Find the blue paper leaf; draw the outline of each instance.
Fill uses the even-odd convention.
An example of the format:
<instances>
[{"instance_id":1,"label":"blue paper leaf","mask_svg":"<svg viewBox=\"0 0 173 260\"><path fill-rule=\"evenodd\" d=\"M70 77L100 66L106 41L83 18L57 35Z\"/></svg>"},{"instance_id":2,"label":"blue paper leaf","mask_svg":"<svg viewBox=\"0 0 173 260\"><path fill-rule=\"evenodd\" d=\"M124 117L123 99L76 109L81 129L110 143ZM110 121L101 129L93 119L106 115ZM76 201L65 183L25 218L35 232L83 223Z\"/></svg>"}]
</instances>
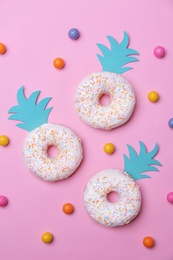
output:
<instances>
[{"instance_id":1,"label":"blue paper leaf","mask_svg":"<svg viewBox=\"0 0 173 260\"><path fill-rule=\"evenodd\" d=\"M127 49L129 44L129 38L128 34L124 31L124 36L122 42L121 41L121 46L125 49Z\"/></svg>"},{"instance_id":2,"label":"blue paper leaf","mask_svg":"<svg viewBox=\"0 0 173 260\"><path fill-rule=\"evenodd\" d=\"M23 122L16 125L17 126L26 130L31 131L39 126L48 122L48 117L52 109L52 107L46 109L48 103L51 99L51 97L45 98L39 102L37 104L37 100L39 96L40 92L41 91L36 91L31 94L28 99L25 97L24 92L24 88L23 86L18 90L17 95L18 106L13 106L13 107L9 109L8 113L13 115L8 116L10 120L15 120Z\"/></svg>"},{"instance_id":3,"label":"blue paper leaf","mask_svg":"<svg viewBox=\"0 0 173 260\"><path fill-rule=\"evenodd\" d=\"M22 103L21 104L25 102L26 100L24 93L24 86L23 86L18 90L17 94L17 98L18 104Z\"/></svg>"},{"instance_id":4,"label":"blue paper leaf","mask_svg":"<svg viewBox=\"0 0 173 260\"><path fill-rule=\"evenodd\" d=\"M127 33L125 31L124 33L124 37L121 43L119 43L111 36L107 36L107 40L108 39L111 46L111 48L110 49L105 46L102 44L97 44L103 55L103 56L97 54L97 56L102 66L103 71L115 72L116 73L121 74L133 68L129 67L123 67L128 63L134 62L138 61L138 59L134 57L130 57L128 56L134 55L138 55L138 52L135 50L128 48L129 42L129 38Z\"/></svg>"},{"instance_id":5,"label":"blue paper leaf","mask_svg":"<svg viewBox=\"0 0 173 260\"><path fill-rule=\"evenodd\" d=\"M41 91L36 91L32 93L29 97L27 102L31 102L29 103L33 104L35 103L36 104L38 97Z\"/></svg>"},{"instance_id":6,"label":"blue paper leaf","mask_svg":"<svg viewBox=\"0 0 173 260\"><path fill-rule=\"evenodd\" d=\"M157 172L159 171L157 167L156 167L153 165L162 166L162 164L154 158L157 153L159 148L157 142L156 144L152 151L151 151L147 153L146 147L145 147L144 143L140 141L139 143L140 145L140 149L139 156L132 146L128 145L127 145L129 153L129 159L125 154L124 157L124 170L129 174L136 180L146 178L151 178L147 175L141 174L144 172L154 171Z\"/></svg>"}]
</instances>

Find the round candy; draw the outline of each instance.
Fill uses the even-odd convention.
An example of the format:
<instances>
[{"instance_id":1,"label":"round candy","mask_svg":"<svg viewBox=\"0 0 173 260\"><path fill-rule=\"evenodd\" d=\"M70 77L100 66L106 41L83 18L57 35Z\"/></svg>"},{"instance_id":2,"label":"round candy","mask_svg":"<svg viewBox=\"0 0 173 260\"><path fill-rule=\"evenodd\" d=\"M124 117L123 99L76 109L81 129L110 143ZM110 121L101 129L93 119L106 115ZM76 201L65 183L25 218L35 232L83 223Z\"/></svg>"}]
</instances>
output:
<instances>
[{"instance_id":1,"label":"round candy","mask_svg":"<svg viewBox=\"0 0 173 260\"><path fill-rule=\"evenodd\" d=\"M47 232L46 232L42 234L42 241L45 243L51 243L53 240L53 235L51 233Z\"/></svg>"},{"instance_id":2,"label":"round candy","mask_svg":"<svg viewBox=\"0 0 173 260\"><path fill-rule=\"evenodd\" d=\"M143 245L148 248L150 248L154 246L154 242L153 238L152 238L148 236L144 238L143 241Z\"/></svg>"},{"instance_id":3,"label":"round candy","mask_svg":"<svg viewBox=\"0 0 173 260\"><path fill-rule=\"evenodd\" d=\"M74 208L72 204L68 203L67 203L63 205L63 209L62 207L64 213L67 214L71 214L74 210Z\"/></svg>"},{"instance_id":4,"label":"round candy","mask_svg":"<svg viewBox=\"0 0 173 260\"><path fill-rule=\"evenodd\" d=\"M112 154L115 150L115 148L113 144L111 143L106 143L104 146L104 152L108 154Z\"/></svg>"},{"instance_id":5,"label":"round candy","mask_svg":"<svg viewBox=\"0 0 173 260\"><path fill-rule=\"evenodd\" d=\"M152 102L154 103L158 101L159 99L159 94L157 92L153 91L152 91L148 93L148 99Z\"/></svg>"},{"instance_id":6,"label":"round candy","mask_svg":"<svg viewBox=\"0 0 173 260\"><path fill-rule=\"evenodd\" d=\"M169 118L168 124L170 128L173 128L173 118L171 118L170 120Z\"/></svg>"},{"instance_id":7,"label":"round candy","mask_svg":"<svg viewBox=\"0 0 173 260\"><path fill-rule=\"evenodd\" d=\"M159 58L163 58L165 55L165 50L162 46L158 46L154 48L154 55Z\"/></svg>"},{"instance_id":8,"label":"round candy","mask_svg":"<svg viewBox=\"0 0 173 260\"><path fill-rule=\"evenodd\" d=\"M69 38L75 40L79 38L80 34L78 30L79 29L73 28L69 30L68 34Z\"/></svg>"},{"instance_id":9,"label":"round candy","mask_svg":"<svg viewBox=\"0 0 173 260\"><path fill-rule=\"evenodd\" d=\"M61 58L56 58L53 62L54 67L58 69L62 69L65 65L64 60Z\"/></svg>"},{"instance_id":10,"label":"round candy","mask_svg":"<svg viewBox=\"0 0 173 260\"><path fill-rule=\"evenodd\" d=\"M6 52L6 48L4 44L2 43L0 43L0 54L4 54Z\"/></svg>"},{"instance_id":11,"label":"round candy","mask_svg":"<svg viewBox=\"0 0 173 260\"><path fill-rule=\"evenodd\" d=\"M0 207L5 207L7 205L8 201L8 199L4 196L1 195L0 198Z\"/></svg>"},{"instance_id":12,"label":"round candy","mask_svg":"<svg viewBox=\"0 0 173 260\"><path fill-rule=\"evenodd\" d=\"M173 203L173 192L171 192L167 194L167 201L171 203Z\"/></svg>"},{"instance_id":13,"label":"round candy","mask_svg":"<svg viewBox=\"0 0 173 260\"><path fill-rule=\"evenodd\" d=\"M7 136L3 135L1 135L0 138L0 145L3 146L7 146L9 143L9 138Z\"/></svg>"}]
</instances>

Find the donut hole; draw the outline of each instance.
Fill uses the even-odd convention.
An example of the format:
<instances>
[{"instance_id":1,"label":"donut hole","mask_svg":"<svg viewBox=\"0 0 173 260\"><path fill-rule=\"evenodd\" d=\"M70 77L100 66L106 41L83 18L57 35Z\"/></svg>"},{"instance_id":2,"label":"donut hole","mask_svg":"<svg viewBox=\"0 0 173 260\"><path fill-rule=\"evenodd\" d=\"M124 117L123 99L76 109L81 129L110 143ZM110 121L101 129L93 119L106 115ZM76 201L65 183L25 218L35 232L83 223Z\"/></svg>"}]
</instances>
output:
<instances>
[{"instance_id":1,"label":"donut hole","mask_svg":"<svg viewBox=\"0 0 173 260\"><path fill-rule=\"evenodd\" d=\"M59 152L59 151L56 146L52 145L50 145L49 147L48 145L47 152L48 156L51 158L56 158L58 156Z\"/></svg>"},{"instance_id":2,"label":"donut hole","mask_svg":"<svg viewBox=\"0 0 173 260\"><path fill-rule=\"evenodd\" d=\"M108 193L107 196L107 200L112 203L114 203L118 201L119 200L119 196L118 195L115 191L112 191Z\"/></svg>"},{"instance_id":3,"label":"donut hole","mask_svg":"<svg viewBox=\"0 0 173 260\"><path fill-rule=\"evenodd\" d=\"M110 102L110 95L107 93L105 93L101 95L99 99L100 104L103 106L108 106Z\"/></svg>"}]
</instances>

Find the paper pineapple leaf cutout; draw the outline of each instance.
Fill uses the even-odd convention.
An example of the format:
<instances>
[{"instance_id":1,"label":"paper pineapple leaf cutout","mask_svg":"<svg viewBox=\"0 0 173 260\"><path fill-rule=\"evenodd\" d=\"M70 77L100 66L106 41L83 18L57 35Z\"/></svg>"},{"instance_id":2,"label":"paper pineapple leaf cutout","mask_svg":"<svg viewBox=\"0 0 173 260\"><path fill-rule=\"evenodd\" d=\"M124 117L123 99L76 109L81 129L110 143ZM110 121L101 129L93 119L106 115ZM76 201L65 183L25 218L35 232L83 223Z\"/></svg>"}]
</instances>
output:
<instances>
[{"instance_id":1,"label":"paper pineapple leaf cutout","mask_svg":"<svg viewBox=\"0 0 173 260\"><path fill-rule=\"evenodd\" d=\"M154 158L158 151L158 146L157 142L153 150L147 153L146 147L145 147L144 143L140 141L139 143L140 145L140 150L139 154L137 154L133 147L129 145L127 145L129 153L129 159L125 154L124 157L124 171L131 175L134 180L137 180L145 178L152 178L149 176L141 173L144 173L142 172L154 171L158 172L159 171L157 167L154 166L154 165L158 166L162 166L162 164Z\"/></svg>"},{"instance_id":2,"label":"paper pineapple leaf cutout","mask_svg":"<svg viewBox=\"0 0 173 260\"><path fill-rule=\"evenodd\" d=\"M107 36L108 41L109 40L111 47L111 49L107 48L105 45L101 44L98 43L97 45L101 51L103 55L97 54L97 56L102 66L103 71L115 72L116 73L121 74L127 71L132 69L132 67L124 67L125 64L133 62L139 61L136 57L131 56L133 55L137 55L139 54L136 50L128 48L129 42L129 38L128 34L124 31L124 37L121 43L118 43L113 37L109 36Z\"/></svg>"},{"instance_id":3,"label":"paper pineapple leaf cutout","mask_svg":"<svg viewBox=\"0 0 173 260\"><path fill-rule=\"evenodd\" d=\"M17 126L28 131L31 131L36 128L48 122L48 117L52 109L52 107L48 108L46 108L48 104L52 97L48 97L43 99L39 102L37 102L38 96L39 98L40 91L36 91L31 94L28 99L25 97L24 92L24 86L23 86L18 90L17 94L17 98L18 104L19 105L11 107L8 112L10 114L9 119L12 120L20 121L22 122L15 125Z\"/></svg>"}]
</instances>

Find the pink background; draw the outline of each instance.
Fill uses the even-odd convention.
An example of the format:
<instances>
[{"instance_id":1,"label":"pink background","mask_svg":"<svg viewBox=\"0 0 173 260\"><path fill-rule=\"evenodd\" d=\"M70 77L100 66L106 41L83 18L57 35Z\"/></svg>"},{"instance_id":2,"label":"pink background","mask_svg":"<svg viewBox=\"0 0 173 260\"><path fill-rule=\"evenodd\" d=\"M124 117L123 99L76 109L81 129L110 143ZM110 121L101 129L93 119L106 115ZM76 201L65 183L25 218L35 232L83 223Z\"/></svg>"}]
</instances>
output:
<instances>
[{"instance_id":1,"label":"pink background","mask_svg":"<svg viewBox=\"0 0 173 260\"><path fill-rule=\"evenodd\" d=\"M103 260L112 259L169 260L173 259L172 243L173 239L173 226L172 222L173 206L166 201L167 192L173 191L173 130L168 127L168 121L173 115L173 74L172 70L173 50L173 35L172 31L173 17L173 0L147 0L143 1L135 0L89 0L85 1L73 0L39 0L35 1L27 0L4 1L0 0L0 39L7 47L7 53L0 56L0 84L1 88L0 103L1 118L0 133L9 136L10 142L9 147L0 147L1 168L0 179L0 193L8 197L10 203L4 208L0 208L0 259L7 260L53 259L68 260ZM16 97L16 92L21 85L25 85L25 92L27 96L36 90L41 89L40 99L49 96L53 97L49 105L54 107L49 118L49 122L63 124L74 130L82 138L85 157L81 165L74 175L66 180L55 183L47 183L28 172L24 164L22 156L22 145L27 132L15 126L16 122L8 120L7 112L10 107L17 104ZM95 55L100 52L96 45L97 42L109 45L105 35L111 35L121 42L124 29L130 35L130 47L139 51L140 62L131 64L135 68L124 75L134 86L137 98L137 105L132 118L127 124L117 129L107 132L95 129L85 124L76 114L74 104L74 96L78 85L83 78L92 72L101 71L101 66ZM87 182L96 172L108 168L123 168L123 153L128 154L126 145L131 144L138 152L139 148L138 140L142 140L150 151L158 141L160 151L156 157L163 165L158 173L154 172L150 173L151 179L138 180L143 196L143 206L140 214L131 224L118 228L107 228L96 223L88 216L83 204L83 190ZM157 59L153 54L153 48L158 45L163 45L166 50L166 56L162 59ZM61 57L65 60L66 66L61 72L53 67L52 63L55 57ZM67 33L72 26L80 29L81 37L76 41L69 39ZM147 95L150 90L156 90L160 95L160 101L154 104L148 101ZM75 207L75 212L71 215L65 215L61 208L65 202L71 202ZM145 236L152 236L157 244L151 249L143 247L142 241ZM54 236L54 242L48 245L42 242L40 238L45 231L51 232ZM114 154L110 156L103 152L103 145L108 142L114 143L116 150Z\"/></svg>"}]
</instances>

